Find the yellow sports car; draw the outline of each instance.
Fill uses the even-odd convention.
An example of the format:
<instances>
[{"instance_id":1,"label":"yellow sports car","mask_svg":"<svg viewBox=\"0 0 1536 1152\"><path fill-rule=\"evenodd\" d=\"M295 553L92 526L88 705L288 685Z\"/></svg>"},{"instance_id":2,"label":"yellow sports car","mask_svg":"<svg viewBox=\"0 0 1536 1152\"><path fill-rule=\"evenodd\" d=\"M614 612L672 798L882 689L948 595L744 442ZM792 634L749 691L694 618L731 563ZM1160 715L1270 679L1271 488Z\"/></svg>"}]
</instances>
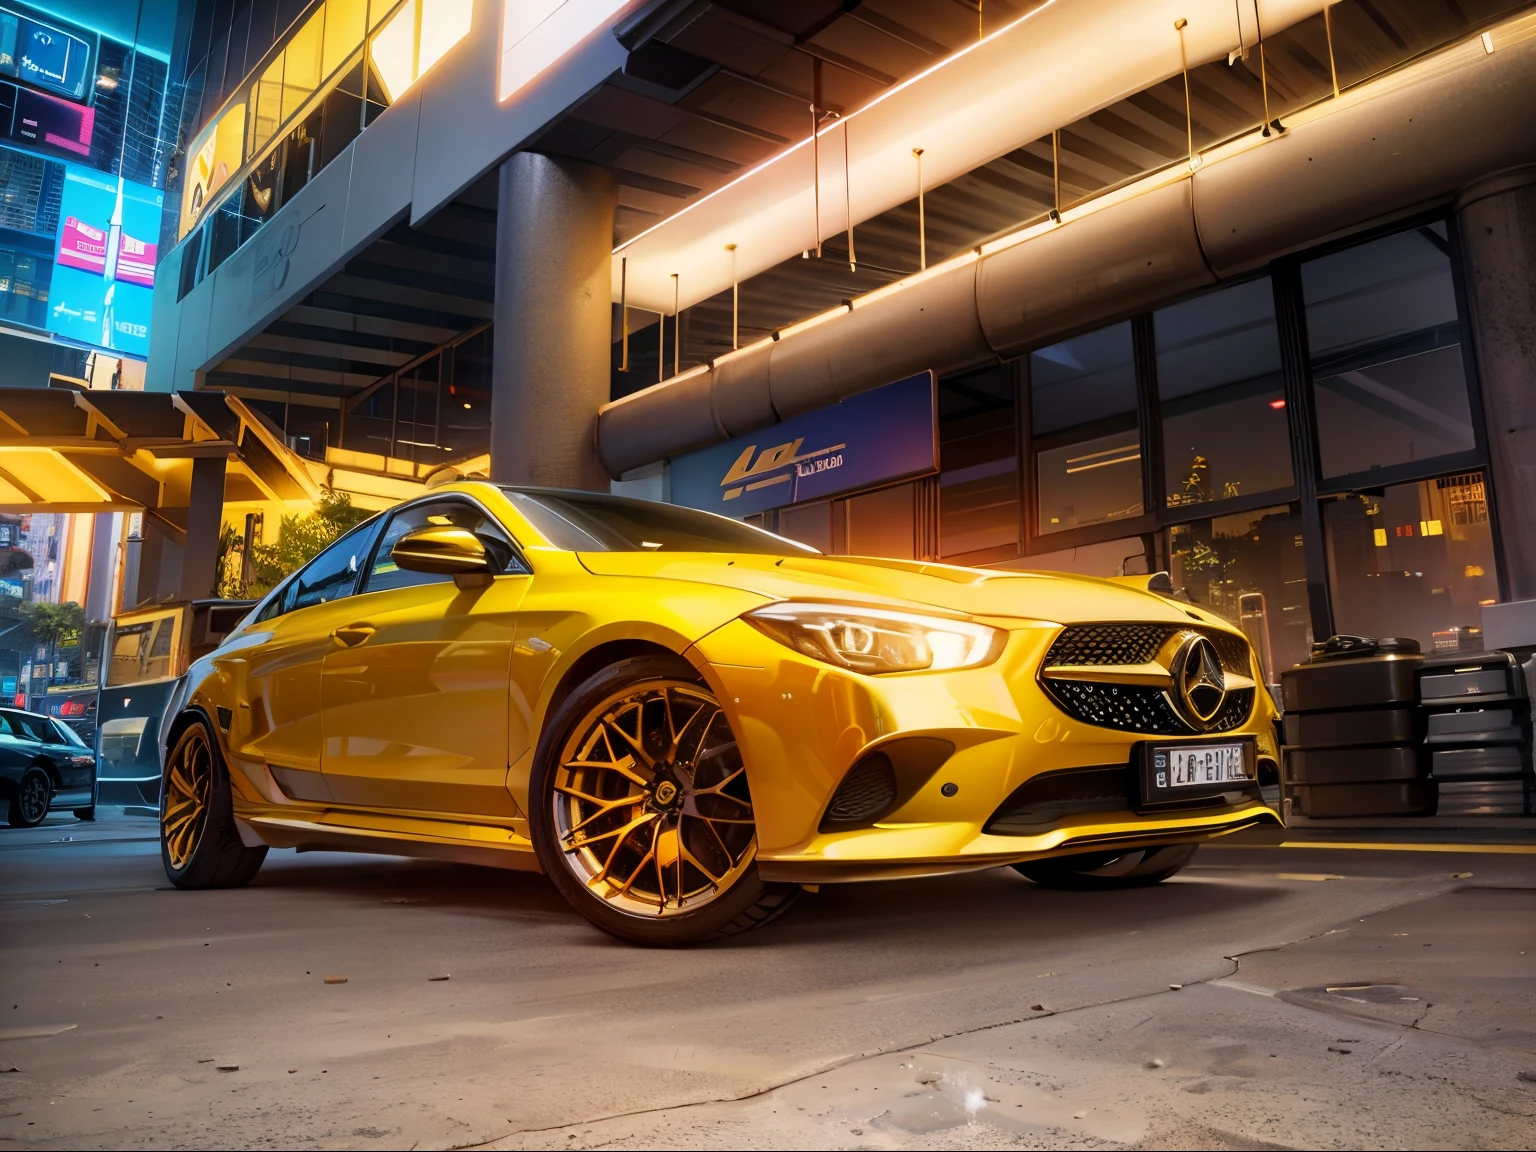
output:
<instances>
[{"instance_id":1,"label":"yellow sports car","mask_svg":"<svg viewBox=\"0 0 1536 1152\"><path fill-rule=\"evenodd\" d=\"M271 592L216 650L193 663L162 721L162 858L171 881L183 889L239 885L255 875L269 846L407 854L544 872L578 911L611 934L648 945L687 942L739 932L779 913L804 886L1011 866L1039 884L1087 888L1156 883L1184 867L1201 841L1278 818L1259 785L1278 765L1273 709L1244 636L1213 614L1156 592L1157 579L1114 581L874 558L832 557L733 520L665 504L598 494L464 482L442 487L358 526Z\"/></svg>"}]
</instances>

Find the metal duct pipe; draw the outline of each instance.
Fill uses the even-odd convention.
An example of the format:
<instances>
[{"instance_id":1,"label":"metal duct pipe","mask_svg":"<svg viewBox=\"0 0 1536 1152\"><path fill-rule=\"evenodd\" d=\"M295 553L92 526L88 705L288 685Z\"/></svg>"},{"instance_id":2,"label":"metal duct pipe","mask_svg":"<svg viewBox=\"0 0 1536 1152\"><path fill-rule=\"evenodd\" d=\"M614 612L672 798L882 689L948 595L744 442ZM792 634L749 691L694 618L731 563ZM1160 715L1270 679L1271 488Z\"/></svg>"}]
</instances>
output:
<instances>
[{"instance_id":1,"label":"metal duct pipe","mask_svg":"<svg viewBox=\"0 0 1536 1152\"><path fill-rule=\"evenodd\" d=\"M943 372L975 363L991 356L977 317L975 290L976 260L950 263L856 301L850 313L786 335L774 345L769 368L771 398L781 419L803 413L910 374L919 356L923 367Z\"/></svg>"},{"instance_id":2,"label":"metal duct pipe","mask_svg":"<svg viewBox=\"0 0 1536 1152\"><path fill-rule=\"evenodd\" d=\"M1098 325L1102 318L1135 313L1172 295L1213 283L1216 279L1206 263L1195 226L1193 181L1185 175L984 258L977 275L976 305L989 346L999 355L1013 356L1041 343Z\"/></svg>"},{"instance_id":3,"label":"metal duct pipe","mask_svg":"<svg viewBox=\"0 0 1536 1152\"><path fill-rule=\"evenodd\" d=\"M1238 273L1372 219L1451 197L1470 182L1496 170L1536 160L1536 16L1524 16L1490 32L1491 52L1475 37L1330 102L1288 117L1288 131L1262 145L1202 167L1194 176L1196 218L1205 255L1219 277Z\"/></svg>"},{"instance_id":4,"label":"metal duct pipe","mask_svg":"<svg viewBox=\"0 0 1536 1152\"><path fill-rule=\"evenodd\" d=\"M599 417L600 455L613 475L760 427L770 413L779 420L929 367L944 371L1019 352L1131 315L1166 299L1374 220L1442 200L1489 172L1536 160L1536 17L1529 14L1492 29L1493 53L1476 37L1345 95L1286 118L1289 131L1259 143L1249 140L1210 155L1194 175L1162 173L1112 195L1061 226L979 259L947 266L855 301L851 313L793 329L767 348L767 402L764 406L762 350L737 369L731 360L603 407Z\"/></svg>"}]
</instances>

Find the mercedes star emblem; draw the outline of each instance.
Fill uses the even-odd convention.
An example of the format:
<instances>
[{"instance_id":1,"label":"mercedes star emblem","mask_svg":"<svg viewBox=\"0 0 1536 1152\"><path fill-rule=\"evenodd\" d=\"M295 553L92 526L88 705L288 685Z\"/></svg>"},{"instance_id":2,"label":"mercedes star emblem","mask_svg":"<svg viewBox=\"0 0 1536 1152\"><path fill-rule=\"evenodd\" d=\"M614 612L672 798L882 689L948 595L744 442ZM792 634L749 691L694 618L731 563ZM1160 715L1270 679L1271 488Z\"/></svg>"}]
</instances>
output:
<instances>
[{"instance_id":1,"label":"mercedes star emblem","mask_svg":"<svg viewBox=\"0 0 1536 1152\"><path fill-rule=\"evenodd\" d=\"M1173 681L1171 696L1183 718L1199 731L1208 729L1221 712L1227 696L1226 680L1218 653L1210 640L1197 633L1189 633L1179 646L1171 669Z\"/></svg>"}]
</instances>

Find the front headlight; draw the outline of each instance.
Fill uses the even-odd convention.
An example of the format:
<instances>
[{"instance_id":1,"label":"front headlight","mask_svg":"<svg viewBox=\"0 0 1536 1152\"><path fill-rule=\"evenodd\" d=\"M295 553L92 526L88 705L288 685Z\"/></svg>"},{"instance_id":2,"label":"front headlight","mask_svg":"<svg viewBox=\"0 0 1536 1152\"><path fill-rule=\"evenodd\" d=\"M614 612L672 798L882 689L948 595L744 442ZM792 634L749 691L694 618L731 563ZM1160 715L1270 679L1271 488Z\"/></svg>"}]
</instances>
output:
<instances>
[{"instance_id":1,"label":"front headlight","mask_svg":"<svg viewBox=\"0 0 1536 1152\"><path fill-rule=\"evenodd\" d=\"M1001 652L1007 635L1002 630L972 622L883 609L825 604L783 602L747 613L742 619L774 639L814 659L866 674L967 668L991 662Z\"/></svg>"}]
</instances>

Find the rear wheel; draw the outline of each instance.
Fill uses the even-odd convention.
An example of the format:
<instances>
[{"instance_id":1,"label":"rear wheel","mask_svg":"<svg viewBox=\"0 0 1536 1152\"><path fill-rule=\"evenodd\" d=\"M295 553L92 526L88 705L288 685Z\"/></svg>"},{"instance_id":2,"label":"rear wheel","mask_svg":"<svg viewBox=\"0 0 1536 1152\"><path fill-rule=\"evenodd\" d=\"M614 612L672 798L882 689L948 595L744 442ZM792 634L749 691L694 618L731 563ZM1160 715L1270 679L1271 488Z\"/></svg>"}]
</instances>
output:
<instances>
[{"instance_id":1,"label":"rear wheel","mask_svg":"<svg viewBox=\"0 0 1536 1152\"><path fill-rule=\"evenodd\" d=\"M1083 891L1151 886L1168 879L1186 866L1196 853L1198 845L1175 845L1117 852L1099 852L1029 861L1011 865L1016 871L1038 884L1052 888Z\"/></svg>"},{"instance_id":2,"label":"rear wheel","mask_svg":"<svg viewBox=\"0 0 1536 1152\"><path fill-rule=\"evenodd\" d=\"M743 761L729 722L715 697L684 661L659 655L628 658L590 677L565 700L545 730L531 783L532 837L543 868L566 899L598 927L637 944L674 945L727 936L765 922L787 909L798 888L765 884L757 874L755 820Z\"/></svg>"},{"instance_id":3,"label":"rear wheel","mask_svg":"<svg viewBox=\"0 0 1536 1152\"><path fill-rule=\"evenodd\" d=\"M39 826L47 815L52 797L52 784L48 773L40 767L31 767L24 773L11 800L8 812L8 822L12 827L29 828Z\"/></svg>"},{"instance_id":4,"label":"rear wheel","mask_svg":"<svg viewBox=\"0 0 1536 1152\"><path fill-rule=\"evenodd\" d=\"M200 718L187 725L171 748L161 786L160 815L162 860L167 876L176 887L190 889L236 887L251 881L268 853L265 846L253 848L243 845L234 820L228 774L206 724Z\"/></svg>"}]
</instances>

